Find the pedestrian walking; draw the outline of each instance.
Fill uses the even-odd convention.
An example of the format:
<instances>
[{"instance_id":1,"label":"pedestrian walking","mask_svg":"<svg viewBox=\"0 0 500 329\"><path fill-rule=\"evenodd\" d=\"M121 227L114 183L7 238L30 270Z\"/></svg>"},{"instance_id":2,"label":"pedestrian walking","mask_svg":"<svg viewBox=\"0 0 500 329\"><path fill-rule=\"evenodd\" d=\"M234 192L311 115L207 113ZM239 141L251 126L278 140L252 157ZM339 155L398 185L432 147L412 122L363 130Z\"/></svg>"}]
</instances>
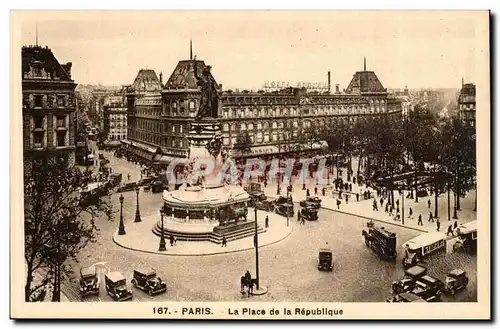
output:
<instances>
[{"instance_id":1,"label":"pedestrian walking","mask_svg":"<svg viewBox=\"0 0 500 329\"><path fill-rule=\"evenodd\" d=\"M336 204L337 204L337 208L340 209L340 206L341 202L338 198Z\"/></svg>"},{"instance_id":2,"label":"pedestrian walking","mask_svg":"<svg viewBox=\"0 0 500 329\"><path fill-rule=\"evenodd\" d=\"M345 197L346 204L348 204L348 195L346 192Z\"/></svg>"},{"instance_id":3,"label":"pedestrian walking","mask_svg":"<svg viewBox=\"0 0 500 329\"><path fill-rule=\"evenodd\" d=\"M422 216L423 215L419 214L417 225L419 225L423 226L422 217Z\"/></svg>"},{"instance_id":4,"label":"pedestrian walking","mask_svg":"<svg viewBox=\"0 0 500 329\"><path fill-rule=\"evenodd\" d=\"M409 218L411 218L413 214L413 211L411 207L409 209Z\"/></svg>"},{"instance_id":5,"label":"pedestrian walking","mask_svg":"<svg viewBox=\"0 0 500 329\"><path fill-rule=\"evenodd\" d=\"M356 177L353 177L353 184L356 184Z\"/></svg>"},{"instance_id":6,"label":"pedestrian walking","mask_svg":"<svg viewBox=\"0 0 500 329\"><path fill-rule=\"evenodd\" d=\"M453 225L453 229L456 230L458 226L458 224L456 220Z\"/></svg>"},{"instance_id":7,"label":"pedestrian walking","mask_svg":"<svg viewBox=\"0 0 500 329\"><path fill-rule=\"evenodd\" d=\"M381 208L383 206L384 200L383 198L380 198L380 202Z\"/></svg>"},{"instance_id":8,"label":"pedestrian walking","mask_svg":"<svg viewBox=\"0 0 500 329\"><path fill-rule=\"evenodd\" d=\"M297 221L300 222L301 220L301 210L298 210L297 215Z\"/></svg>"},{"instance_id":9,"label":"pedestrian walking","mask_svg":"<svg viewBox=\"0 0 500 329\"><path fill-rule=\"evenodd\" d=\"M349 191L352 192L352 184L349 184Z\"/></svg>"},{"instance_id":10,"label":"pedestrian walking","mask_svg":"<svg viewBox=\"0 0 500 329\"><path fill-rule=\"evenodd\" d=\"M174 246L176 246L177 242L177 238L178 237L174 236Z\"/></svg>"},{"instance_id":11,"label":"pedestrian walking","mask_svg":"<svg viewBox=\"0 0 500 329\"><path fill-rule=\"evenodd\" d=\"M339 193L339 199L343 198L342 197L342 192L340 189L338 193Z\"/></svg>"},{"instance_id":12,"label":"pedestrian walking","mask_svg":"<svg viewBox=\"0 0 500 329\"><path fill-rule=\"evenodd\" d=\"M396 208L396 213L398 213L399 215L400 209L398 204Z\"/></svg>"},{"instance_id":13,"label":"pedestrian walking","mask_svg":"<svg viewBox=\"0 0 500 329\"><path fill-rule=\"evenodd\" d=\"M396 203L397 207L399 207L399 199L397 199L395 203Z\"/></svg>"},{"instance_id":14,"label":"pedestrian walking","mask_svg":"<svg viewBox=\"0 0 500 329\"><path fill-rule=\"evenodd\" d=\"M325 191L326 191L324 187L322 189L322 194L323 198L325 195Z\"/></svg>"},{"instance_id":15,"label":"pedestrian walking","mask_svg":"<svg viewBox=\"0 0 500 329\"><path fill-rule=\"evenodd\" d=\"M169 236L170 244L172 247L174 244L174 238L172 234Z\"/></svg>"},{"instance_id":16,"label":"pedestrian walking","mask_svg":"<svg viewBox=\"0 0 500 329\"><path fill-rule=\"evenodd\" d=\"M130 177L131 177L129 173L127 175L128 181L130 181Z\"/></svg>"},{"instance_id":17,"label":"pedestrian walking","mask_svg":"<svg viewBox=\"0 0 500 329\"><path fill-rule=\"evenodd\" d=\"M454 236L454 234L453 229L451 224L450 226L449 224L448 229L446 234L447 236L451 233L452 236Z\"/></svg>"},{"instance_id":18,"label":"pedestrian walking","mask_svg":"<svg viewBox=\"0 0 500 329\"><path fill-rule=\"evenodd\" d=\"M429 209L431 205L431 203L430 198L427 202L428 206Z\"/></svg>"},{"instance_id":19,"label":"pedestrian walking","mask_svg":"<svg viewBox=\"0 0 500 329\"><path fill-rule=\"evenodd\" d=\"M386 203L385 210L386 213L390 212L389 211L389 203Z\"/></svg>"},{"instance_id":20,"label":"pedestrian walking","mask_svg":"<svg viewBox=\"0 0 500 329\"><path fill-rule=\"evenodd\" d=\"M376 201L374 198L373 205L373 211L378 211L378 206Z\"/></svg>"},{"instance_id":21,"label":"pedestrian walking","mask_svg":"<svg viewBox=\"0 0 500 329\"><path fill-rule=\"evenodd\" d=\"M358 203L359 201L359 193L356 193L356 199Z\"/></svg>"},{"instance_id":22,"label":"pedestrian walking","mask_svg":"<svg viewBox=\"0 0 500 329\"><path fill-rule=\"evenodd\" d=\"M440 224L439 217L436 222L437 230L439 233L440 229Z\"/></svg>"},{"instance_id":23,"label":"pedestrian walking","mask_svg":"<svg viewBox=\"0 0 500 329\"><path fill-rule=\"evenodd\" d=\"M301 219L300 225L301 223L301 225L305 225L305 216L302 216Z\"/></svg>"},{"instance_id":24,"label":"pedestrian walking","mask_svg":"<svg viewBox=\"0 0 500 329\"><path fill-rule=\"evenodd\" d=\"M306 191L306 197L309 197L310 195L310 191L308 188Z\"/></svg>"},{"instance_id":25,"label":"pedestrian walking","mask_svg":"<svg viewBox=\"0 0 500 329\"><path fill-rule=\"evenodd\" d=\"M318 190L316 186L314 189L314 194L317 195Z\"/></svg>"},{"instance_id":26,"label":"pedestrian walking","mask_svg":"<svg viewBox=\"0 0 500 329\"><path fill-rule=\"evenodd\" d=\"M428 221L430 222L430 221L434 222L434 220L433 215L431 210L429 213L429 217Z\"/></svg>"},{"instance_id":27,"label":"pedestrian walking","mask_svg":"<svg viewBox=\"0 0 500 329\"><path fill-rule=\"evenodd\" d=\"M269 218L270 217L266 216L265 221L265 228L268 228L269 226Z\"/></svg>"},{"instance_id":28,"label":"pedestrian walking","mask_svg":"<svg viewBox=\"0 0 500 329\"><path fill-rule=\"evenodd\" d=\"M222 240L221 247L227 247L227 240L225 236L226 235L223 235Z\"/></svg>"}]
</instances>

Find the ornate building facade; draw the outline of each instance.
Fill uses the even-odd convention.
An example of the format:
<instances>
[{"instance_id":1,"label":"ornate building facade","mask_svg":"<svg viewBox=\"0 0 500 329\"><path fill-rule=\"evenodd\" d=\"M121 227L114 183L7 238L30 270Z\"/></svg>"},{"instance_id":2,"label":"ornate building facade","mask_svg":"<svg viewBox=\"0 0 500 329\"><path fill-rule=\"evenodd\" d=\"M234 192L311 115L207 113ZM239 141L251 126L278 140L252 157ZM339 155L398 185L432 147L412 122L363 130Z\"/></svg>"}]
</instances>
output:
<instances>
[{"instance_id":1,"label":"ornate building facade","mask_svg":"<svg viewBox=\"0 0 500 329\"><path fill-rule=\"evenodd\" d=\"M458 97L459 115L460 118L463 122L472 126L475 126L476 116L476 87L473 83L462 84L462 88Z\"/></svg>"},{"instance_id":2,"label":"ornate building facade","mask_svg":"<svg viewBox=\"0 0 500 329\"><path fill-rule=\"evenodd\" d=\"M22 50L22 83L23 145L25 170L29 170L31 159L37 155L65 156L71 164L75 162L75 133L76 127L74 115L76 110L75 83L71 77L72 62L61 65L49 48L37 46L24 46Z\"/></svg>"},{"instance_id":3,"label":"ornate building facade","mask_svg":"<svg viewBox=\"0 0 500 329\"><path fill-rule=\"evenodd\" d=\"M218 85L219 100L218 115L222 123L223 145L228 150L233 148L241 131L247 131L252 143L252 148L244 156L270 156L286 152L286 148L282 147L286 140L297 138L303 129L339 123L353 123L360 118L372 116L402 116L402 99L391 96L381 83L374 72L365 70L356 72L347 88L341 92L337 84L335 92L314 92L301 88L289 88L273 92L244 92L222 91L222 85ZM195 64L199 73L207 66L203 61L191 59L179 62L164 86L154 72L150 72L147 79L142 69L127 94L128 102L128 140L124 144L142 145L142 155L144 160L166 164L177 158L186 158L189 146L186 136L190 124L194 119L200 103L200 93L194 71ZM154 81L149 90L140 81L145 79Z\"/></svg>"},{"instance_id":4,"label":"ornate building facade","mask_svg":"<svg viewBox=\"0 0 500 329\"><path fill-rule=\"evenodd\" d=\"M106 138L107 142L112 144L117 143L122 140L126 140L127 136L127 104L125 94L125 88L119 95L106 97L104 102L103 109L104 131Z\"/></svg>"}]
</instances>

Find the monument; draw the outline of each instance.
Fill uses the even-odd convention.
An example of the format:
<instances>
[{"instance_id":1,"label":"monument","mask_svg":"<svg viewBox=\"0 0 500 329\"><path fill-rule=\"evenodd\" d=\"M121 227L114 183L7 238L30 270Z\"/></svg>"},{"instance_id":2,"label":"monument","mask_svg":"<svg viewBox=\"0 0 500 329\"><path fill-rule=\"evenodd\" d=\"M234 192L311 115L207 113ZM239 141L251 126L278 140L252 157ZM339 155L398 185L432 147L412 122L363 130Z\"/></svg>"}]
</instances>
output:
<instances>
[{"instance_id":1,"label":"monument","mask_svg":"<svg viewBox=\"0 0 500 329\"><path fill-rule=\"evenodd\" d=\"M211 241L215 243L220 243L224 235L228 241L252 236L255 232L255 218L247 218L248 212L247 204L251 197L241 186L223 183L219 174L222 164L222 147L221 124L218 118L219 100L219 91L216 82L210 74L211 67L206 65L200 75L196 59L192 60L191 68L196 79L200 94L200 101L198 110L187 137L190 143L188 164L184 167L184 182L178 190L170 191L164 191L163 195L165 214L163 229L165 236L175 235L178 240ZM152 230L156 235L160 236L162 227L159 221ZM258 232L264 232L264 228L258 227Z\"/></svg>"}]
</instances>

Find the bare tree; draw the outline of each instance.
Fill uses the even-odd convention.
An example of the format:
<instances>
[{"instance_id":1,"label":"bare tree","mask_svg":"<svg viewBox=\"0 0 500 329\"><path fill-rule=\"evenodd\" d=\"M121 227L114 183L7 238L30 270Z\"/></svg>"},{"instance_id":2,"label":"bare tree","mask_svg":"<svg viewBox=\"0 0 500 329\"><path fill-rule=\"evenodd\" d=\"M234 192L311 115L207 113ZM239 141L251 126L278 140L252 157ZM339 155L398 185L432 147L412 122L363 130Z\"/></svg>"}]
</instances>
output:
<instances>
[{"instance_id":1,"label":"bare tree","mask_svg":"<svg viewBox=\"0 0 500 329\"><path fill-rule=\"evenodd\" d=\"M60 288L62 277L62 273L71 271L70 265L65 265L65 261L70 258L76 259L77 253L89 243L94 242L98 230L94 221L95 217L104 214L111 219L111 207L108 201L97 199L95 203L82 202L79 191L88 183L87 176L74 166L68 166L67 157L61 156L38 156L30 161L31 169L25 173L24 186L25 216L24 220L25 236L25 254L26 270L25 301L42 301L48 292L49 284L52 279L52 301L60 301Z\"/></svg>"}]
</instances>

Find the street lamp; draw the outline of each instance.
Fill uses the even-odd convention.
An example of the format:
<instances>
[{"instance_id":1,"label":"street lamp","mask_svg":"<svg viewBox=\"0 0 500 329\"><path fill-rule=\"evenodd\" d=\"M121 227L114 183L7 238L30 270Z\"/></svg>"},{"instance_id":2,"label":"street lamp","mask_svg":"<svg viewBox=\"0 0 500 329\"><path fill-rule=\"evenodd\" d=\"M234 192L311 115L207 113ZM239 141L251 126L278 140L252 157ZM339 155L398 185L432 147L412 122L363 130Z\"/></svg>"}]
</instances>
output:
<instances>
[{"instance_id":1,"label":"street lamp","mask_svg":"<svg viewBox=\"0 0 500 329\"><path fill-rule=\"evenodd\" d=\"M288 210L287 208L286 214L287 224L287 228L289 225L289 217ZM287 202L288 202L290 195L290 191L291 190L287 189Z\"/></svg>"},{"instance_id":2,"label":"street lamp","mask_svg":"<svg viewBox=\"0 0 500 329\"><path fill-rule=\"evenodd\" d=\"M166 209L165 205L160 209L161 219L161 236L159 246L159 251L165 251L167 250L164 235L164 215L166 215Z\"/></svg>"},{"instance_id":3,"label":"street lamp","mask_svg":"<svg viewBox=\"0 0 500 329\"><path fill-rule=\"evenodd\" d=\"M256 255L256 287L258 291L259 289L259 264L258 245L258 234L257 215L257 208L254 208L255 220L255 235L254 240Z\"/></svg>"},{"instance_id":4,"label":"street lamp","mask_svg":"<svg viewBox=\"0 0 500 329\"><path fill-rule=\"evenodd\" d=\"M124 235L126 234L123 219L123 204L124 198L122 193L119 199L120 201L120 217L119 230L118 234L120 235Z\"/></svg>"},{"instance_id":5,"label":"street lamp","mask_svg":"<svg viewBox=\"0 0 500 329\"><path fill-rule=\"evenodd\" d=\"M134 222L141 222L141 219L139 207L139 194L140 188L138 187L136 187L136 199L137 205L136 209L135 220Z\"/></svg>"}]
</instances>

